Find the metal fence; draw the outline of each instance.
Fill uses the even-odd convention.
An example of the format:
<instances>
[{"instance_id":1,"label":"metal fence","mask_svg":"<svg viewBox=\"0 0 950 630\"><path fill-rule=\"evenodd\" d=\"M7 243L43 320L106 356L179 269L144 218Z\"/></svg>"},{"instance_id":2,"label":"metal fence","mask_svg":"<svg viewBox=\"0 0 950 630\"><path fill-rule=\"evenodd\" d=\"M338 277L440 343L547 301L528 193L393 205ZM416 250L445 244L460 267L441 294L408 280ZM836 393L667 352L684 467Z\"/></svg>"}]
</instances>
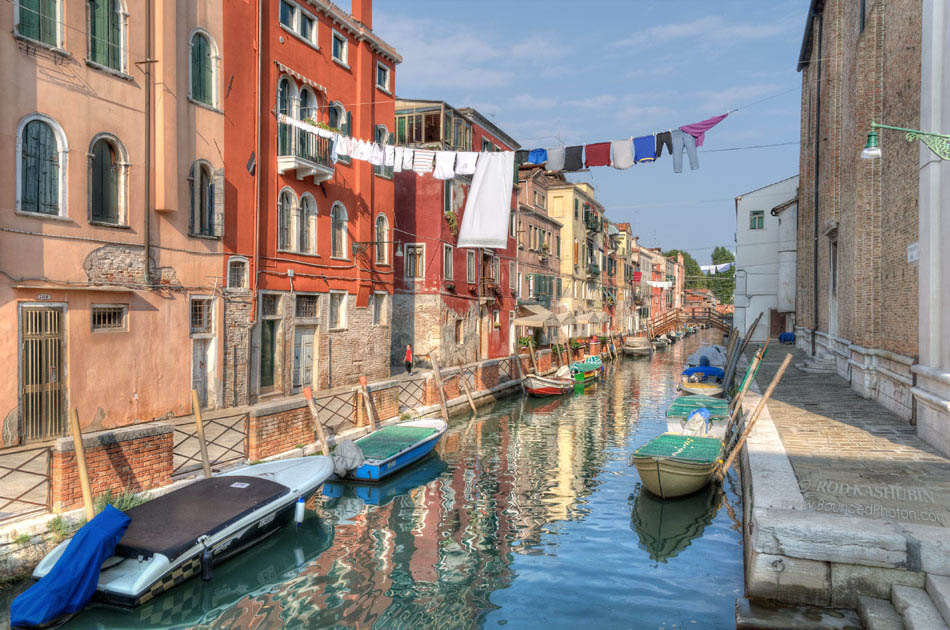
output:
<instances>
[{"instance_id":1,"label":"metal fence","mask_svg":"<svg viewBox=\"0 0 950 630\"><path fill-rule=\"evenodd\" d=\"M355 388L344 392L331 394L318 397L313 397L319 422L324 426L334 430L347 423L354 423L356 418L355 399Z\"/></svg>"},{"instance_id":2,"label":"metal fence","mask_svg":"<svg viewBox=\"0 0 950 630\"><path fill-rule=\"evenodd\" d=\"M204 419L203 423L209 458L212 468L220 468L245 461L247 456L248 413L218 418ZM192 417L173 423L174 432L173 439L173 476L189 473L202 467L200 449L195 423Z\"/></svg>"},{"instance_id":3,"label":"metal fence","mask_svg":"<svg viewBox=\"0 0 950 630\"><path fill-rule=\"evenodd\" d=\"M399 389L399 413L419 407L425 406L425 378L417 379L400 380L398 383Z\"/></svg>"},{"instance_id":4,"label":"metal fence","mask_svg":"<svg viewBox=\"0 0 950 630\"><path fill-rule=\"evenodd\" d=\"M34 513L48 512L50 508L50 481L52 461L52 449L49 445L31 448L18 448L0 452L0 522L15 518L19 518Z\"/></svg>"}]
</instances>

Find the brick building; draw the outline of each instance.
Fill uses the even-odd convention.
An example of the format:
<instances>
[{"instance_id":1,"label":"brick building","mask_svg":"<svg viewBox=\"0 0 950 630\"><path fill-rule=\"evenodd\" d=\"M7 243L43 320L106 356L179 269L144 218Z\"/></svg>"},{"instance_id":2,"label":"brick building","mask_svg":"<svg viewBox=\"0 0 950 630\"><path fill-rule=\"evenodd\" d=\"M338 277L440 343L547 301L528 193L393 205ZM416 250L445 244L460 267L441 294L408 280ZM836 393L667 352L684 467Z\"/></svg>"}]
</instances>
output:
<instances>
[{"instance_id":1,"label":"brick building","mask_svg":"<svg viewBox=\"0 0 950 630\"><path fill-rule=\"evenodd\" d=\"M328 1L260 0L256 3L231 3L223 16L227 46L223 70L228 79L228 124L225 136L225 159L229 174L225 244L231 254L226 262L227 356L225 363L225 401L233 405L245 404L265 395L295 393L305 386L324 388L354 383L360 375L376 378L389 376L388 353L366 352L367 347L388 348L393 271L393 183L391 170L348 158L332 161L330 139L316 133L319 126L369 141L391 142L394 120L395 67L402 58L372 31L372 0L354 0L352 16ZM260 20L260 45L247 45L257 39Z\"/></svg>"},{"instance_id":2,"label":"brick building","mask_svg":"<svg viewBox=\"0 0 950 630\"><path fill-rule=\"evenodd\" d=\"M401 364L407 344L411 344L417 357L422 360L432 351L439 351L442 362L448 364L505 356L511 353L514 341L511 321L516 316L516 252L514 222L510 222L508 244L504 250L457 248L457 238L471 176L458 176L450 180L439 180L428 174L420 176L410 170L395 174L396 211L393 238L399 242L395 265L396 292L393 298L391 360L394 365ZM511 137L471 108L457 109L442 101L398 100L396 104L396 142L400 145L439 150L511 151L520 147ZM517 203L513 185L512 210Z\"/></svg>"},{"instance_id":3,"label":"brick building","mask_svg":"<svg viewBox=\"0 0 950 630\"><path fill-rule=\"evenodd\" d=\"M862 395L874 399L909 420L914 414L911 392L918 352L918 264L909 254L918 242L918 172L922 158L917 145L905 142L901 134L882 135L883 160L863 160L859 157L872 121L916 129L921 125L921 3L917 0L860 1L856 0L812 0L798 64L802 77L801 145L798 217L796 333L798 345L826 361Z\"/></svg>"}]
</instances>

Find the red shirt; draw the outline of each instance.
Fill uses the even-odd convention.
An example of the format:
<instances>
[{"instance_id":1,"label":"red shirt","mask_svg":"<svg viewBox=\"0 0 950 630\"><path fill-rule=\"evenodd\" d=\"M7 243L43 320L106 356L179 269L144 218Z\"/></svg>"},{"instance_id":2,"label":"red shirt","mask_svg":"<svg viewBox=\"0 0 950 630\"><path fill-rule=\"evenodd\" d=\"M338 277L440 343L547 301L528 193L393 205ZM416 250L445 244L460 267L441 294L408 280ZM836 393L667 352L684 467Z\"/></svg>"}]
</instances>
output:
<instances>
[{"instance_id":1,"label":"red shirt","mask_svg":"<svg viewBox=\"0 0 950 630\"><path fill-rule=\"evenodd\" d=\"M412 362L412 350L408 348L407 349L405 355L405 362Z\"/></svg>"}]
</instances>

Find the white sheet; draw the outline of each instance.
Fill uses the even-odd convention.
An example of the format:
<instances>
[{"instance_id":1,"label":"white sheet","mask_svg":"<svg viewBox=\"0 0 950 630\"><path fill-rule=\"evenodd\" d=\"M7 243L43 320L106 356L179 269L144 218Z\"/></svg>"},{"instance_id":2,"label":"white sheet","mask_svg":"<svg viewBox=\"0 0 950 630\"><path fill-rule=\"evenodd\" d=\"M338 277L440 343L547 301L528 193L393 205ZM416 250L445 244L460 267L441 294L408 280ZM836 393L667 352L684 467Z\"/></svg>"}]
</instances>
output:
<instances>
[{"instance_id":1,"label":"white sheet","mask_svg":"<svg viewBox=\"0 0 950 630\"><path fill-rule=\"evenodd\" d=\"M488 152L480 154L466 202L459 233L457 247L479 247L501 249L507 248L514 170L514 152Z\"/></svg>"}]
</instances>

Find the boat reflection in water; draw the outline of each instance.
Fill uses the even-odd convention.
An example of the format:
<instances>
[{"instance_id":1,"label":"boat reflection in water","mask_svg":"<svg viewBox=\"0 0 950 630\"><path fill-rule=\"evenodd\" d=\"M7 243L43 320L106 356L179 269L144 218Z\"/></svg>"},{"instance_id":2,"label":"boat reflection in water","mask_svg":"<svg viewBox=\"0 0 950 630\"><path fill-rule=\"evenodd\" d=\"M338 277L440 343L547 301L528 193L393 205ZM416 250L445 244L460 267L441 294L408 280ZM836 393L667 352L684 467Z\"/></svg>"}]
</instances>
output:
<instances>
[{"instance_id":1,"label":"boat reflection in water","mask_svg":"<svg viewBox=\"0 0 950 630\"><path fill-rule=\"evenodd\" d=\"M334 500L356 498L369 505L380 506L391 502L395 497L405 494L418 487L426 485L441 475L448 468L441 458L436 455L430 455L411 467L387 479L382 483L363 483L356 481L327 481L322 488L324 506L331 509L336 507Z\"/></svg>"},{"instance_id":2,"label":"boat reflection in water","mask_svg":"<svg viewBox=\"0 0 950 630\"><path fill-rule=\"evenodd\" d=\"M713 521L723 501L723 490L716 484L709 484L696 493L683 497L671 499L663 499L655 496L641 487L635 500L631 518L631 526L638 534L641 548L647 551L652 560L664 562L675 557L690 545L693 540L702 535L706 527Z\"/></svg>"}]
</instances>

